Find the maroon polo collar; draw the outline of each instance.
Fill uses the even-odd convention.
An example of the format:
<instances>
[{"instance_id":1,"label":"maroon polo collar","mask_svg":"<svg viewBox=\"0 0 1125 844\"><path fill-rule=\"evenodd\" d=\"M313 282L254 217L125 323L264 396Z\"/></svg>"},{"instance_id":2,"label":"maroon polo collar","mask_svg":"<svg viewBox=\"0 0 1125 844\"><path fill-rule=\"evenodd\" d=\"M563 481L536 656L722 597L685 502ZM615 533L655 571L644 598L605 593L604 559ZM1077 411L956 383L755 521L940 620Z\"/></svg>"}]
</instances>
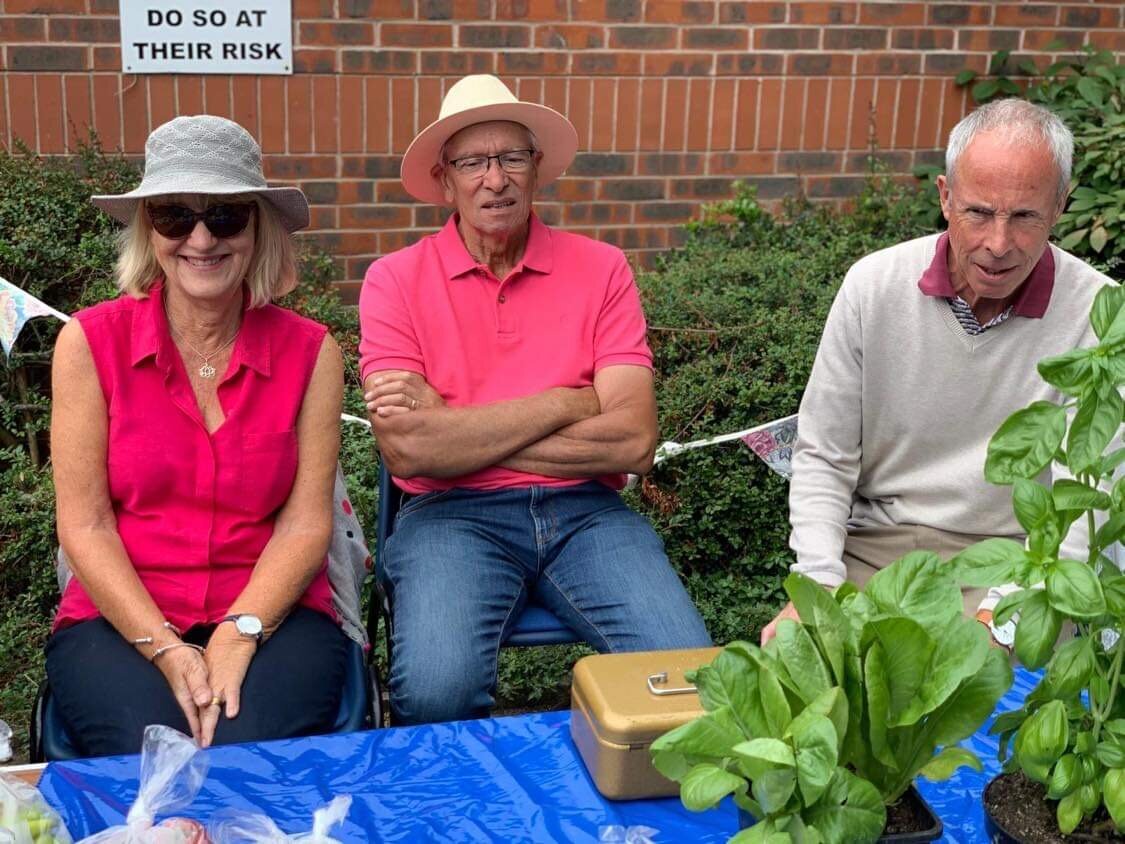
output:
<instances>
[{"instance_id":1,"label":"maroon polo collar","mask_svg":"<svg viewBox=\"0 0 1125 844\"><path fill-rule=\"evenodd\" d=\"M1055 263L1049 243L1029 276L1020 286L1011 306L1015 315L1036 319L1042 318L1046 312L1053 289L1055 273ZM954 291L948 265L949 233L944 231L937 241L933 260L918 282L918 287L924 295L952 299L958 295Z\"/></svg>"}]
</instances>

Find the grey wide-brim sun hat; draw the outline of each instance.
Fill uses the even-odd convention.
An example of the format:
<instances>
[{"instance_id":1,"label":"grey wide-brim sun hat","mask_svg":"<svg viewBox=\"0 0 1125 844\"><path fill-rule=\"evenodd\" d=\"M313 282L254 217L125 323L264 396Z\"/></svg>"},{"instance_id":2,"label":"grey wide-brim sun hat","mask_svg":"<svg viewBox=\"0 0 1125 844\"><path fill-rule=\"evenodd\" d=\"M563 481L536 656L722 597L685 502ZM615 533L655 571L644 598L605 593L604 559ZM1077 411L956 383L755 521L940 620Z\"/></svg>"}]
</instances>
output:
<instances>
[{"instance_id":1,"label":"grey wide-brim sun hat","mask_svg":"<svg viewBox=\"0 0 1125 844\"><path fill-rule=\"evenodd\" d=\"M116 195L96 195L91 198L95 205L123 223L131 223L141 199L172 194L232 195L253 193L269 202L277 211L285 228L291 233L308 226L310 218L307 199L299 189L292 187L268 187L263 174L260 147L253 137L239 124L218 116L198 115L177 117L153 130L146 141L144 174L139 187L127 193Z\"/></svg>"}]
</instances>

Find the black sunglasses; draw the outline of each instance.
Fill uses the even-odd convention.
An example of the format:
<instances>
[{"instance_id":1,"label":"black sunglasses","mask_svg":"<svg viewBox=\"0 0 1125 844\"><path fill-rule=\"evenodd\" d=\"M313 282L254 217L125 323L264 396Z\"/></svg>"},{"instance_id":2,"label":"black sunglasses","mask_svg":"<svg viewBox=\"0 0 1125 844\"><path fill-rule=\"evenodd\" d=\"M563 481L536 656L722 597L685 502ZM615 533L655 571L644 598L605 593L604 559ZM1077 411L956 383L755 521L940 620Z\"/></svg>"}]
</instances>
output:
<instances>
[{"instance_id":1,"label":"black sunglasses","mask_svg":"<svg viewBox=\"0 0 1125 844\"><path fill-rule=\"evenodd\" d=\"M200 212L179 204L146 205L149 219L154 229L162 236L172 239L181 239L189 236L201 219L213 236L220 238L229 238L240 234L247 227L255 206L253 202L247 203L224 203L212 205Z\"/></svg>"}]
</instances>

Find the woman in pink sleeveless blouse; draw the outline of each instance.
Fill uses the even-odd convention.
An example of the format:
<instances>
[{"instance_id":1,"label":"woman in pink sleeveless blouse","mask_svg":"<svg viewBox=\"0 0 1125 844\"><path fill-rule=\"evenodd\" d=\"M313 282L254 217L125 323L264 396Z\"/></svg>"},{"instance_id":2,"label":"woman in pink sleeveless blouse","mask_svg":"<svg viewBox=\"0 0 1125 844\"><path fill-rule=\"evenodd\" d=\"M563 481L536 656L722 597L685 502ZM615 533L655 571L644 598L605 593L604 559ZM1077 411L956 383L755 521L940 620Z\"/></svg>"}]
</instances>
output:
<instances>
[{"instance_id":1,"label":"woman in pink sleeveless blouse","mask_svg":"<svg viewBox=\"0 0 1125 844\"><path fill-rule=\"evenodd\" d=\"M257 142L237 124L216 116L180 117L154 130L146 144L145 176L139 188L125 195L93 197L95 204L125 223L116 274L123 296L80 312L60 333L54 356L52 442L59 538L75 575L64 592L47 652L48 679L72 740L85 755L137 752L147 723L166 723L192 733L201 744L259 740L328 731L339 709L347 643L333 612L326 572L343 382L342 354L325 327L269 303L296 284L291 233L308 224L308 204L299 189L266 187Z\"/></svg>"}]
</instances>

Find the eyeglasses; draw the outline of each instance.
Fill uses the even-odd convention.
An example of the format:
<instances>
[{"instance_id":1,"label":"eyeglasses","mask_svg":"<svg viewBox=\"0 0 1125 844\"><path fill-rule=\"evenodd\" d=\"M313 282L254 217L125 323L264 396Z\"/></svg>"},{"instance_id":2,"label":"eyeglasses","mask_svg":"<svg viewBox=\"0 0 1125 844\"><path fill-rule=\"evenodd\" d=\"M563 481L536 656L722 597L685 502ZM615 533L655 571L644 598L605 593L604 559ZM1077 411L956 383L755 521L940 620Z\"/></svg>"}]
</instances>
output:
<instances>
[{"instance_id":1,"label":"eyeglasses","mask_svg":"<svg viewBox=\"0 0 1125 844\"><path fill-rule=\"evenodd\" d=\"M212 205L200 212L179 204L147 205L146 209L153 228L161 235L170 239L183 239L190 235L201 219L212 235L218 238L230 238L236 236L246 229L256 205L251 203L224 203Z\"/></svg>"},{"instance_id":2,"label":"eyeglasses","mask_svg":"<svg viewBox=\"0 0 1125 844\"><path fill-rule=\"evenodd\" d=\"M488 170L493 159L497 161L501 169L507 173L518 173L526 171L530 165L536 151L531 149L521 149L508 151L494 155L470 155L447 161L461 175L469 177L476 177L483 176Z\"/></svg>"}]
</instances>

